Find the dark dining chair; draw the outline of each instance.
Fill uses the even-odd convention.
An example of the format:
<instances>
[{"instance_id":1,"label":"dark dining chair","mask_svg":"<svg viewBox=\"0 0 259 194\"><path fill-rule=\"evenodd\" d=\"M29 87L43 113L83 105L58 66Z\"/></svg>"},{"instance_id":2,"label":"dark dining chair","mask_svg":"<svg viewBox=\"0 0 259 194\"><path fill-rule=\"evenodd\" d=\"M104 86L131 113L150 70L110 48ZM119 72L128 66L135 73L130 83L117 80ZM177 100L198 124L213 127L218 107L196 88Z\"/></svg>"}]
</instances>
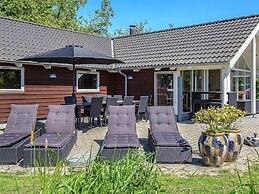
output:
<instances>
[{"instance_id":1,"label":"dark dining chair","mask_svg":"<svg viewBox=\"0 0 259 194\"><path fill-rule=\"evenodd\" d=\"M108 107L111 106L118 106L118 99L115 97L108 97L107 99L106 106L104 114L104 123L106 126L108 114Z\"/></svg>"},{"instance_id":2,"label":"dark dining chair","mask_svg":"<svg viewBox=\"0 0 259 194\"><path fill-rule=\"evenodd\" d=\"M149 98L149 96L142 96L140 97L140 101L139 105L136 106L137 110L138 120L140 120L140 115L143 115L144 114L146 122L148 117L147 112L148 114L147 110Z\"/></svg>"},{"instance_id":3,"label":"dark dining chair","mask_svg":"<svg viewBox=\"0 0 259 194\"><path fill-rule=\"evenodd\" d=\"M134 96L124 96L123 106L124 105L132 105L133 104Z\"/></svg>"},{"instance_id":4,"label":"dark dining chair","mask_svg":"<svg viewBox=\"0 0 259 194\"><path fill-rule=\"evenodd\" d=\"M116 98L120 101L123 100L123 96L121 95L114 95L112 96Z\"/></svg>"},{"instance_id":5,"label":"dark dining chair","mask_svg":"<svg viewBox=\"0 0 259 194\"><path fill-rule=\"evenodd\" d=\"M106 103L108 97L113 97L110 95L96 94L96 97L103 97L103 104L107 104Z\"/></svg>"},{"instance_id":6,"label":"dark dining chair","mask_svg":"<svg viewBox=\"0 0 259 194\"><path fill-rule=\"evenodd\" d=\"M82 96L82 103L85 104L90 104L92 100L92 96Z\"/></svg>"},{"instance_id":7,"label":"dark dining chair","mask_svg":"<svg viewBox=\"0 0 259 194\"><path fill-rule=\"evenodd\" d=\"M74 98L71 96L66 96L64 97L65 105L69 105L76 104L76 98Z\"/></svg>"},{"instance_id":8,"label":"dark dining chair","mask_svg":"<svg viewBox=\"0 0 259 194\"><path fill-rule=\"evenodd\" d=\"M104 97L93 97L91 102L91 106L90 108L86 108L84 109L85 113L84 111L85 116L89 117L90 119L90 127L91 129L94 123L94 119L97 118L98 118L99 121L100 119L101 114L103 106L102 104L103 98ZM101 126L102 128L102 122L100 122Z\"/></svg>"}]
</instances>

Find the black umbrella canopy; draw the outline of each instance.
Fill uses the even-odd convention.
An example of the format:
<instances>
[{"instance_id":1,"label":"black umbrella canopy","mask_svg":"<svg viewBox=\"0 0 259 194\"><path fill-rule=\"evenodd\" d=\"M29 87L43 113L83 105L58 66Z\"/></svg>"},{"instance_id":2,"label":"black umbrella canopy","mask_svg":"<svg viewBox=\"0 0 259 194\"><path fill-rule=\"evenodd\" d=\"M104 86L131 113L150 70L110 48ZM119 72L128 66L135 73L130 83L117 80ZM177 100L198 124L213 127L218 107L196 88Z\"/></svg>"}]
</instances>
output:
<instances>
[{"instance_id":1,"label":"black umbrella canopy","mask_svg":"<svg viewBox=\"0 0 259 194\"><path fill-rule=\"evenodd\" d=\"M84 48L80 46L73 45L69 45L67 46L59 49L53 50L40 54L23 58L19 59L21 61L33 61L38 62L59 63L64 63L73 65L73 90L72 95L74 99L74 102L76 102L75 85L76 74L75 69L75 65L78 64L104 64L123 63L123 62L117 59L110 56L95 52L89 49Z\"/></svg>"},{"instance_id":2,"label":"black umbrella canopy","mask_svg":"<svg viewBox=\"0 0 259 194\"><path fill-rule=\"evenodd\" d=\"M19 59L19 60L41 62L56 63L77 64L106 64L119 63L123 63L123 62L117 59L110 56L95 52L89 49L84 48L80 46L72 45L71 45L58 49L49 51L44 53Z\"/></svg>"}]
</instances>

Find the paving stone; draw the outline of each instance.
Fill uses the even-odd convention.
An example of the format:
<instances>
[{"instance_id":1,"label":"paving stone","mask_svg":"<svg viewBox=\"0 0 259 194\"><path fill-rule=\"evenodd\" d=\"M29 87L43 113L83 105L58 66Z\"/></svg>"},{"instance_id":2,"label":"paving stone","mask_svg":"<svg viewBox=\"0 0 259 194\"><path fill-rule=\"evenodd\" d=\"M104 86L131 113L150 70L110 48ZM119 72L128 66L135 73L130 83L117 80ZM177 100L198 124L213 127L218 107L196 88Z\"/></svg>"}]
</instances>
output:
<instances>
[{"instance_id":1,"label":"paving stone","mask_svg":"<svg viewBox=\"0 0 259 194\"><path fill-rule=\"evenodd\" d=\"M189 176L193 174L206 175L217 175L223 170L227 170L233 172L237 169L243 172L247 171L247 158L255 162L259 162L259 158L257 154L259 151L259 147L255 148L250 147L246 145L243 146L239 159L235 162L231 163L226 163L221 167L209 167L204 165L199 155L198 150L198 145L197 143L204 126L200 124L195 124L191 122L183 122L177 124L180 132L185 139L189 142L193 149L193 160L191 164L158 164L162 171L168 174L173 174L184 177ZM96 155L103 141L103 139L107 131L107 127L97 127L90 129L85 129L82 131L78 131L78 139L69 156L67 157L70 158L91 152ZM239 127L242 131L242 136L251 136L255 133L259 133L259 115L256 115L256 117L249 116L242 119L242 121L239 125ZM150 123L145 121L141 121L137 123L137 131L140 141L141 145L141 149L144 149L145 151L149 151L147 143L147 139L149 124ZM0 172L11 172L22 171L27 170L18 165L0 165Z\"/></svg>"}]
</instances>

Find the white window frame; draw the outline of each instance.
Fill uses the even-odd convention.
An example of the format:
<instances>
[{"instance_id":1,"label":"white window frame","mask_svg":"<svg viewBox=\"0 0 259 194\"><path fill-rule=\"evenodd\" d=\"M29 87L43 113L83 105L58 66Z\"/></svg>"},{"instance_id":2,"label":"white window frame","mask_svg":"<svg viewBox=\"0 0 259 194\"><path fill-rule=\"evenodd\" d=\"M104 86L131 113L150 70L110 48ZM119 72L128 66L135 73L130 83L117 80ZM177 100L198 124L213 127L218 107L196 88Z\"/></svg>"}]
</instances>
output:
<instances>
[{"instance_id":1,"label":"white window frame","mask_svg":"<svg viewBox=\"0 0 259 194\"><path fill-rule=\"evenodd\" d=\"M78 93L82 92L80 93L87 92L89 93L94 92L99 92L100 90L100 73L98 72L82 71L77 71L76 76L76 85L77 91ZM97 89L79 89L78 86L78 79L79 75L77 74L83 74L81 73L86 74L93 74L97 75Z\"/></svg>"},{"instance_id":2,"label":"white window frame","mask_svg":"<svg viewBox=\"0 0 259 194\"><path fill-rule=\"evenodd\" d=\"M24 67L20 67L6 66L0 66L0 69L13 70L20 70L21 72L21 79L20 77L21 88L19 89L0 89L0 93L5 92L24 92Z\"/></svg>"}]
</instances>

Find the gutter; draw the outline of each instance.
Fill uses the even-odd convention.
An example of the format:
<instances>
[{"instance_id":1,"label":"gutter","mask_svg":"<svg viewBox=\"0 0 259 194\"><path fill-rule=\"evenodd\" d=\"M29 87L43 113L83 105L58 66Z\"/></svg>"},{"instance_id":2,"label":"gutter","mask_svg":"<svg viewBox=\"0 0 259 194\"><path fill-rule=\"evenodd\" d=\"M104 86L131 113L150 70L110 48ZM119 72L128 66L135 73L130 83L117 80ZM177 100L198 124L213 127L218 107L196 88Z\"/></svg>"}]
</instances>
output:
<instances>
[{"instance_id":1,"label":"gutter","mask_svg":"<svg viewBox=\"0 0 259 194\"><path fill-rule=\"evenodd\" d=\"M118 73L124 76L124 90L125 88L124 96L127 96L127 92L128 88L127 85L128 87L128 78L126 74L124 73L123 73L119 68Z\"/></svg>"}]
</instances>

